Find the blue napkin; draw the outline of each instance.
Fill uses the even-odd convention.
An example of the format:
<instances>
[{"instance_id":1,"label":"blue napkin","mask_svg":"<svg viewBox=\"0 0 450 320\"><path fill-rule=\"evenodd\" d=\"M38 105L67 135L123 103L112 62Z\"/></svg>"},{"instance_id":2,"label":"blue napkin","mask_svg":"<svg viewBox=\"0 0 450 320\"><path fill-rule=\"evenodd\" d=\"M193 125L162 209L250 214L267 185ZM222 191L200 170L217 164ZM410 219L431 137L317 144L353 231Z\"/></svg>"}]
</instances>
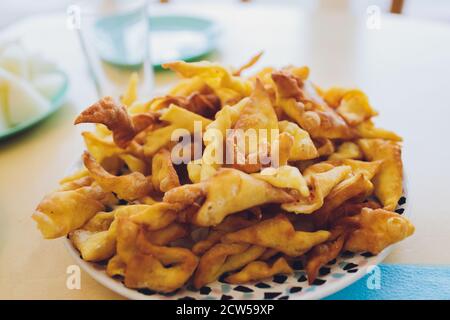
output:
<instances>
[{"instance_id":1,"label":"blue napkin","mask_svg":"<svg viewBox=\"0 0 450 320\"><path fill-rule=\"evenodd\" d=\"M388 264L381 264L358 281L344 289L332 295L325 298L325 300L402 300L419 299L432 300L441 299L450 300L450 266L430 266L410 265Z\"/></svg>"}]
</instances>

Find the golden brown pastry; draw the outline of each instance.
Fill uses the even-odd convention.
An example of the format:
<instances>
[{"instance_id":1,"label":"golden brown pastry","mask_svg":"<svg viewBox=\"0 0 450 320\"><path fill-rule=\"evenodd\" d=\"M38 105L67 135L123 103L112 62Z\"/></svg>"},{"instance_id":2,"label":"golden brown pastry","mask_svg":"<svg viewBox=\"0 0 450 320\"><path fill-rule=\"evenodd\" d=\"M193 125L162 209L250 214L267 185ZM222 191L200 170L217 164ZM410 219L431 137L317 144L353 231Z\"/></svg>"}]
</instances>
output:
<instances>
[{"instance_id":1,"label":"golden brown pastry","mask_svg":"<svg viewBox=\"0 0 450 320\"><path fill-rule=\"evenodd\" d=\"M171 155L169 151L165 149L161 149L153 156L152 161L152 181L154 189L163 192L165 192L176 187L180 186L178 175L175 169L171 160Z\"/></svg>"},{"instance_id":2,"label":"golden brown pastry","mask_svg":"<svg viewBox=\"0 0 450 320\"><path fill-rule=\"evenodd\" d=\"M109 192L103 190L97 185L93 185L67 191L57 191L48 195L42 200L33 213L32 217L35 221L44 238L51 239L61 237L66 235L70 232L81 227L93 216L98 212L103 211L106 205L112 204L116 202L115 197Z\"/></svg>"},{"instance_id":3,"label":"golden brown pastry","mask_svg":"<svg viewBox=\"0 0 450 320\"><path fill-rule=\"evenodd\" d=\"M387 210L394 210L403 192L403 166L401 156L401 147L396 142L379 139L362 139L358 141L358 143L362 150L366 158L370 161L381 160L383 161L378 172L373 179L375 194Z\"/></svg>"},{"instance_id":4,"label":"golden brown pastry","mask_svg":"<svg viewBox=\"0 0 450 320\"><path fill-rule=\"evenodd\" d=\"M117 228L117 254L124 270L125 285L130 288L147 288L161 292L170 292L182 286L190 277L194 271L198 262L198 258L188 250L183 248L157 246L151 243L146 239L142 228L138 225L132 222L126 217L119 217ZM111 266L110 269L116 269L115 268Z\"/></svg>"},{"instance_id":5,"label":"golden brown pastry","mask_svg":"<svg viewBox=\"0 0 450 320\"><path fill-rule=\"evenodd\" d=\"M274 249L284 253L289 256L300 256L314 246L325 241L329 238L330 232L322 230L314 232L308 232L296 231L290 221L283 215L278 215L274 218L265 220L253 226L248 227L235 232L226 234L222 238L222 242L227 243L241 243L252 244Z\"/></svg>"},{"instance_id":6,"label":"golden brown pastry","mask_svg":"<svg viewBox=\"0 0 450 320\"><path fill-rule=\"evenodd\" d=\"M385 248L392 244L396 243L413 234L415 229L409 220L399 214L381 209L377 209L363 208L360 214L347 218L346 221L354 222L360 225L360 227L351 233L345 244L345 249L354 252L368 251L374 254L378 254Z\"/></svg>"},{"instance_id":7,"label":"golden brown pastry","mask_svg":"<svg viewBox=\"0 0 450 320\"><path fill-rule=\"evenodd\" d=\"M400 137L393 132L375 126L373 119L377 114L361 90L335 87L325 91L309 80L309 67L288 66L280 69L268 67L246 78L242 72L255 64L262 54L258 54L240 68L230 68L211 62L171 62L163 65L183 77L167 94L145 101L138 101L138 75L134 73L118 103L108 96L88 107L76 118L75 123L95 123L94 131L82 133L87 151L83 157L84 168L61 180L58 189L43 199L32 216L45 238L68 237L84 261L105 262L107 275L119 277L128 288L144 288L163 293L172 292L191 282L199 288L226 275L226 281L236 284L259 280L281 273L292 273L291 263L300 259L304 261L309 283L313 283L321 267L345 250L377 253L412 234L415 229L408 220L394 212L403 191L403 180Z\"/></svg>"},{"instance_id":8,"label":"golden brown pastry","mask_svg":"<svg viewBox=\"0 0 450 320\"><path fill-rule=\"evenodd\" d=\"M186 185L167 191L164 196L164 201L171 203L178 203L186 205L191 205L200 199L204 199L201 204L200 208L190 217L190 221L195 224L201 226L211 226L219 224L226 216L252 207L266 203L280 203L294 201L293 197L284 191L274 187L268 183L260 180L235 169L221 169L214 176L207 180L194 185Z\"/></svg>"},{"instance_id":9,"label":"golden brown pastry","mask_svg":"<svg viewBox=\"0 0 450 320\"><path fill-rule=\"evenodd\" d=\"M265 248L258 246L251 246L244 244L227 244L219 243L210 248L200 259L198 267L194 276L194 283L195 287L199 288L218 279L221 274L238 269L255 260L264 253Z\"/></svg>"},{"instance_id":10,"label":"golden brown pastry","mask_svg":"<svg viewBox=\"0 0 450 320\"><path fill-rule=\"evenodd\" d=\"M132 173L120 176L115 176L109 173L99 164L95 160L88 152L85 152L83 158L84 165L89 171L91 175L104 190L115 193L120 199L133 200L146 196L152 189L152 185L150 179L139 172L132 172Z\"/></svg>"},{"instance_id":11,"label":"golden brown pastry","mask_svg":"<svg viewBox=\"0 0 450 320\"><path fill-rule=\"evenodd\" d=\"M271 277L272 276L278 274L290 274L294 272L283 257L276 260L271 267L266 262L260 261L256 261L252 262L247 265L240 271L225 278L226 282L234 284L245 283Z\"/></svg>"}]
</instances>

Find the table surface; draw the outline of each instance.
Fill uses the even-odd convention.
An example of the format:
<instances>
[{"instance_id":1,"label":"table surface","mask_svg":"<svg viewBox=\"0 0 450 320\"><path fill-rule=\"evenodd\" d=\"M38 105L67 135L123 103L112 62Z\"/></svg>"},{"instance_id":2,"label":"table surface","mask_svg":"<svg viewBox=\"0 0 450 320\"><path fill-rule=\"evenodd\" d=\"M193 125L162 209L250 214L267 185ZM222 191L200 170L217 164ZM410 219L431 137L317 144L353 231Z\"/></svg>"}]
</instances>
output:
<instances>
[{"instance_id":1,"label":"table surface","mask_svg":"<svg viewBox=\"0 0 450 320\"><path fill-rule=\"evenodd\" d=\"M366 28L366 18L332 13L308 14L296 8L261 5L244 6L230 5L217 7L205 6L195 10L195 15L203 15L217 20L223 26L217 52L211 58L230 65L241 65L246 59L262 49L266 52L258 65L281 66L291 64L311 66L311 79L325 88L333 85L356 86L365 91L380 114L377 124L395 130L405 138L403 155L408 186L409 215L416 226L416 234L396 246L386 263L431 264L450 265L450 251L447 245L450 239L450 211L445 202L450 196L450 151L448 142L450 127L450 25L411 20L399 17L382 16L380 28L374 30ZM43 241L30 217L34 208L43 196L55 188L59 179L84 149L79 129L71 125L75 115L96 98L74 34L65 27L65 17L62 13L28 18L1 32L0 37L21 37L25 44L59 63L69 74L71 83L67 102L60 111L33 130L0 143L0 298L29 299L120 299L120 297L97 283L86 274L82 273L81 290L66 289L67 267L73 264L61 240ZM165 72L156 75L156 87L160 88L176 80L172 74ZM193 8L169 5L163 8L164 12L194 13Z\"/></svg>"}]
</instances>

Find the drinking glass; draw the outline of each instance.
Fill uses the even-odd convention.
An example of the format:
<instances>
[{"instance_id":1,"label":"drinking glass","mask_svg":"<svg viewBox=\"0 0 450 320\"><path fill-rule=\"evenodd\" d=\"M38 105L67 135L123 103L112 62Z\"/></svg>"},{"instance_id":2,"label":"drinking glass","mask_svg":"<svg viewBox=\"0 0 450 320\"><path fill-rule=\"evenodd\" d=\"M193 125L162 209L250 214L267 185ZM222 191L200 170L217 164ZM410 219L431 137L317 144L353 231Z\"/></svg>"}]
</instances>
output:
<instances>
[{"instance_id":1,"label":"drinking glass","mask_svg":"<svg viewBox=\"0 0 450 320\"><path fill-rule=\"evenodd\" d=\"M116 98L125 92L129 80L133 73L137 73L139 78L138 94L140 98L145 99L150 98L153 82L153 70L149 54L149 36L148 5L147 0L86 0L77 2L68 9L68 14L74 14L75 27L88 68L99 97L110 96Z\"/></svg>"}]
</instances>

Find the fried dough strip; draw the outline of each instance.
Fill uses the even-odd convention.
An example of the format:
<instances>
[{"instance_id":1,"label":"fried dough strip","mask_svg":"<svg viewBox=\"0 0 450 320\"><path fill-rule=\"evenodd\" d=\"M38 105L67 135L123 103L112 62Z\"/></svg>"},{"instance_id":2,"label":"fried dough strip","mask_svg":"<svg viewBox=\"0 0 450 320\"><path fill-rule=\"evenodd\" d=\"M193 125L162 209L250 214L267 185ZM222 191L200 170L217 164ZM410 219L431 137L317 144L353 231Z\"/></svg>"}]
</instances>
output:
<instances>
[{"instance_id":1,"label":"fried dough strip","mask_svg":"<svg viewBox=\"0 0 450 320\"><path fill-rule=\"evenodd\" d=\"M296 231L290 221L283 215L279 215L274 218L265 220L253 226L231 233L226 234L222 238L222 243L242 243L258 245L268 248L272 248L284 253L289 256L300 256L314 246L327 240L331 234L327 231L322 230L314 232L308 232Z\"/></svg>"},{"instance_id":2,"label":"fried dough strip","mask_svg":"<svg viewBox=\"0 0 450 320\"><path fill-rule=\"evenodd\" d=\"M260 157L265 155L260 153L260 146L264 144L268 155L271 149L272 139L272 130L278 130L278 121L277 116L271 102L270 96L259 79L256 79L255 88L252 93L249 100L242 109L233 130L242 130L245 136L250 130L254 130L256 142L257 146L250 143L245 145L245 149L241 149L239 145L234 142L234 135L227 137L228 145L233 145L234 158L233 167L241 170L247 173L251 173L258 172L262 166ZM284 140L283 146L285 146L287 140ZM244 163L238 159L245 159Z\"/></svg>"},{"instance_id":3,"label":"fried dough strip","mask_svg":"<svg viewBox=\"0 0 450 320\"><path fill-rule=\"evenodd\" d=\"M194 286L198 288L202 287L206 284L214 281L220 276L221 272L220 268L225 262L228 256L238 254L243 252L250 246L242 244L216 244L202 256L199 262L198 267L195 273L194 278Z\"/></svg>"},{"instance_id":4,"label":"fried dough strip","mask_svg":"<svg viewBox=\"0 0 450 320\"><path fill-rule=\"evenodd\" d=\"M359 224L360 228L357 229L350 234L348 239L345 244L345 249L354 252L368 251L373 254L377 254L390 245L400 241L414 233L415 228L409 220L399 214L382 209L377 209L363 208L360 214L351 217L343 218L342 223L350 222L351 223Z\"/></svg>"},{"instance_id":5,"label":"fried dough strip","mask_svg":"<svg viewBox=\"0 0 450 320\"><path fill-rule=\"evenodd\" d=\"M352 138L354 134L344 120L331 108L323 104L321 105L309 98L302 89L304 85L300 79L284 71L272 72L272 78L276 85L278 103L287 115L294 120L314 138L322 138L337 139L335 138L347 139Z\"/></svg>"},{"instance_id":6,"label":"fried dough strip","mask_svg":"<svg viewBox=\"0 0 450 320\"><path fill-rule=\"evenodd\" d=\"M138 224L145 225L147 229L152 231L161 229L166 227L172 223L177 217L181 206L174 204L159 202L154 204L148 205L143 204L139 205L130 205L126 206L123 210L127 210L128 207L131 212L126 216L129 216L131 221Z\"/></svg>"},{"instance_id":7,"label":"fried dough strip","mask_svg":"<svg viewBox=\"0 0 450 320\"><path fill-rule=\"evenodd\" d=\"M365 121L378 114L371 106L369 103L368 98L361 90L354 89L352 90L347 90L343 96L341 100L339 105L336 110L345 120L350 126L355 126Z\"/></svg>"},{"instance_id":8,"label":"fried dough strip","mask_svg":"<svg viewBox=\"0 0 450 320\"><path fill-rule=\"evenodd\" d=\"M231 232L244 228L257 223L257 220L251 220L245 219L238 215L230 215L223 220L220 224L212 228L206 239L196 242L192 248L192 250L196 255L200 255L204 253L217 243L220 242L221 237L225 234Z\"/></svg>"},{"instance_id":9,"label":"fried dough strip","mask_svg":"<svg viewBox=\"0 0 450 320\"><path fill-rule=\"evenodd\" d=\"M348 200L361 195L367 195L371 193L373 189L373 184L368 180L362 174L358 174L347 179L343 181L333 188L329 195L325 199L324 204L313 216L316 227L320 227L322 228L326 227L334 210L342 204Z\"/></svg>"},{"instance_id":10,"label":"fried dough strip","mask_svg":"<svg viewBox=\"0 0 450 320\"><path fill-rule=\"evenodd\" d=\"M120 267L124 268L125 285L130 288L146 288L160 292L171 292L179 288L187 281L194 271L198 263L198 258L188 250L183 248L155 246L146 239L143 229L131 221L126 217L118 217L117 234L117 256L120 258L114 258L109 261L115 264L108 267L109 272L113 272L120 273Z\"/></svg>"},{"instance_id":11,"label":"fried dough strip","mask_svg":"<svg viewBox=\"0 0 450 320\"><path fill-rule=\"evenodd\" d=\"M236 273L225 278L225 281L232 284L238 284L247 283L251 281L261 280L272 276L278 274L289 274L293 273L293 269L289 266L285 259L281 257L273 263L273 265L269 267L268 263L261 261L255 261L250 263L240 271Z\"/></svg>"},{"instance_id":12,"label":"fried dough strip","mask_svg":"<svg viewBox=\"0 0 450 320\"><path fill-rule=\"evenodd\" d=\"M280 203L292 201L295 199L284 191L276 188L272 186L268 183L257 179L240 171L233 169L220 169L216 174L207 180L196 184L186 185L172 189L165 193L163 200L169 203L177 203L187 205L192 204L200 198L205 198L200 208L190 217L190 221L195 224L201 226L210 226L219 224L226 216L266 203Z\"/></svg>"},{"instance_id":13,"label":"fried dough strip","mask_svg":"<svg viewBox=\"0 0 450 320\"><path fill-rule=\"evenodd\" d=\"M379 203L371 200L362 202L358 202L356 203L349 200L334 210L332 214L328 218L328 223L331 225L335 225L337 221L338 221L342 218L356 215L360 213L363 208L379 209L381 207Z\"/></svg>"},{"instance_id":14,"label":"fried dough strip","mask_svg":"<svg viewBox=\"0 0 450 320\"><path fill-rule=\"evenodd\" d=\"M69 237L75 247L77 248L81 255L83 260L88 261L100 261L111 258L114 255L116 242L114 233L107 230L101 231L96 232L82 229L78 229L69 233Z\"/></svg>"},{"instance_id":15,"label":"fried dough strip","mask_svg":"<svg viewBox=\"0 0 450 320\"><path fill-rule=\"evenodd\" d=\"M399 144L393 141L390 141L378 139L360 139L358 143L367 159L371 161L381 160L383 161L378 172L373 179L375 196L376 195L381 202L386 210L394 210L403 192L403 166L401 156L401 148Z\"/></svg>"},{"instance_id":16,"label":"fried dough strip","mask_svg":"<svg viewBox=\"0 0 450 320\"><path fill-rule=\"evenodd\" d=\"M374 138L396 141L402 141L402 137L391 131L384 129L375 127L374 123L370 120L366 120L355 127L357 134L362 138L363 138L376 139Z\"/></svg>"},{"instance_id":17,"label":"fried dough strip","mask_svg":"<svg viewBox=\"0 0 450 320\"><path fill-rule=\"evenodd\" d=\"M105 97L100 100L83 111L75 120L74 124L87 123L97 123L104 124L108 129L112 131L114 142L121 148L126 148L137 133L157 122L157 115L152 113L139 114L131 118L124 106L115 102L112 97Z\"/></svg>"},{"instance_id":18,"label":"fried dough strip","mask_svg":"<svg viewBox=\"0 0 450 320\"><path fill-rule=\"evenodd\" d=\"M238 70L233 71L233 76L240 76L243 71L251 67L257 63L263 54L264 52L262 51L252 57L249 61L237 69Z\"/></svg>"},{"instance_id":19,"label":"fried dough strip","mask_svg":"<svg viewBox=\"0 0 450 320\"><path fill-rule=\"evenodd\" d=\"M221 109L221 102L219 98L209 87L206 86L199 91L195 91L186 97L182 96L178 96L168 95L164 97L156 98L154 100L155 102L152 106L152 110L158 110L169 107L172 103L180 107L202 116L210 119L214 119L214 115Z\"/></svg>"},{"instance_id":20,"label":"fried dough strip","mask_svg":"<svg viewBox=\"0 0 450 320\"><path fill-rule=\"evenodd\" d=\"M198 267L194 276L194 287L199 288L218 279L221 274L241 268L250 262L256 260L260 255L264 253L265 248L258 246L251 246L243 244L226 244L220 243L215 245L204 254L200 259Z\"/></svg>"},{"instance_id":21,"label":"fried dough strip","mask_svg":"<svg viewBox=\"0 0 450 320\"><path fill-rule=\"evenodd\" d=\"M157 230L148 232L145 237L152 243L159 246L164 246L178 239L185 237L188 233L187 226L175 222L164 228Z\"/></svg>"},{"instance_id":22,"label":"fried dough strip","mask_svg":"<svg viewBox=\"0 0 450 320\"><path fill-rule=\"evenodd\" d=\"M88 152L84 152L83 159L84 165L89 171L91 175L96 181L105 191L114 192L120 199L133 200L146 196L152 188L150 179L139 172L133 172L129 174L121 176L115 176L109 173L99 164L95 160Z\"/></svg>"},{"instance_id":23,"label":"fried dough strip","mask_svg":"<svg viewBox=\"0 0 450 320\"><path fill-rule=\"evenodd\" d=\"M307 274L308 282L311 285L316 278L321 267L338 256L342 249L346 238L342 235L335 239L326 243L320 244L312 249L308 256L308 260L306 264L305 269Z\"/></svg>"},{"instance_id":24,"label":"fried dough strip","mask_svg":"<svg viewBox=\"0 0 450 320\"><path fill-rule=\"evenodd\" d=\"M336 225L331 228L330 233L331 231L330 239L327 241L314 247L307 255L307 261L305 266L305 270L307 274L309 284L313 284L313 283L317 276L321 267L338 256L342 250L345 242L351 232L360 226L354 222L347 221L347 222Z\"/></svg>"},{"instance_id":25,"label":"fried dough strip","mask_svg":"<svg viewBox=\"0 0 450 320\"><path fill-rule=\"evenodd\" d=\"M173 165L171 158L171 153L166 149L161 149L153 156L152 161L152 181L154 189L165 192L176 187L180 186L178 175Z\"/></svg>"},{"instance_id":26,"label":"fried dough strip","mask_svg":"<svg viewBox=\"0 0 450 320\"><path fill-rule=\"evenodd\" d=\"M75 190L63 191L57 191L48 195L42 200L33 213L32 217L35 221L44 238L50 239L66 236L69 232L79 228L83 225L93 216L97 213L105 209L105 205L112 204L116 201L115 197L109 192L104 191L97 185L93 185L79 188Z\"/></svg>"},{"instance_id":27,"label":"fried dough strip","mask_svg":"<svg viewBox=\"0 0 450 320\"><path fill-rule=\"evenodd\" d=\"M281 134L286 133L290 134L294 140L292 148L291 148L288 160L294 161L299 160L307 160L317 158L319 154L308 132L300 128L296 123L285 120L279 122L279 126Z\"/></svg>"},{"instance_id":28,"label":"fried dough strip","mask_svg":"<svg viewBox=\"0 0 450 320\"><path fill-rule=\"evenodd\" d=\"M336 152L330 155L328 159L331 160L354 159L360 159L364 158L362 152L356 143L352 142L344 142L338 147Z\"/></svg>"},{"instance_id":29,"label":"fried dough strip","mask_svg":"<svg viewBox=\"0 0 450 320\"><path fill-rule=\"evenodd\" d=\"M299 192L301 196L306 197L310 196L310 191L304 178L301 174L298 168L286 165L281 166L277 168L270 167L263 169L260 173L252 174L252 176L256 178L267 182L271 184L272 186L280 188L293 189Z\"/></svg>"},{"instance_id":30,"label":"fried dough strip","mask_svg":"<svg viewBox=\"0 0 450 320\"><path fill-rule=\"evenodd\" d=\"M311 185L313 189L308 197L300 197L294 202L282 204L283 209L289 212L308 214L312 213L323 206L325 197L330 193L333 188L347 177L351 170L350 166L342 166L334 167L327 163L327 169L322 172L313 173L309 178L307 174L308 170L305 170L304 176Z\"/></svg>"}]
</instances>

